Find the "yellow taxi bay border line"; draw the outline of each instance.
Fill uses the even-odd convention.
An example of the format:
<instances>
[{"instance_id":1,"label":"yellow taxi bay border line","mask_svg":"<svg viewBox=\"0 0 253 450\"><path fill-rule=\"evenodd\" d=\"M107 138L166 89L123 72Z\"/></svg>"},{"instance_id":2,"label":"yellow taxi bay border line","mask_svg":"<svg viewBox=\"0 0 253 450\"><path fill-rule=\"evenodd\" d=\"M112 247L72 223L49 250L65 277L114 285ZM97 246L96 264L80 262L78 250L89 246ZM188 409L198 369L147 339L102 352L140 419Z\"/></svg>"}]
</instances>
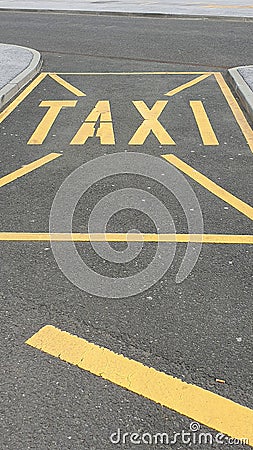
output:
<instances>
[{"instance_id":1,"label":"yellow taxi bay border line","mask_svg":"<svg viewBox=\"0 0 253 450\"><path fill-rule=\"evenodd\" d=\"M207 244L244 244L253 245L253 235L206 234L166 234L144 233L91 233L49 233L43 232L39 233L33 232L0 232L0 241L18 241L23 242L38 241L69 242L145 242L156 243L154 242L168 243L170 242L185 243L189 242Z\"/></svg>"},{"instance_id":2,"label":"yellow taxi bay border line","mask_svg":"<svg viewBox=\"0 0 253 450\"><path fill-rule=\"evenodd\" d=\"M225 435L241 440L246 438L249 445L253 446L253 410L232 401L203 388L185 382L122 355L115 353L107 348L101 347L69 333L61 330L50 325L46 325L25 342L26 344L100 377L134 393L175 411Z\"/></svg>"}]
</instances>

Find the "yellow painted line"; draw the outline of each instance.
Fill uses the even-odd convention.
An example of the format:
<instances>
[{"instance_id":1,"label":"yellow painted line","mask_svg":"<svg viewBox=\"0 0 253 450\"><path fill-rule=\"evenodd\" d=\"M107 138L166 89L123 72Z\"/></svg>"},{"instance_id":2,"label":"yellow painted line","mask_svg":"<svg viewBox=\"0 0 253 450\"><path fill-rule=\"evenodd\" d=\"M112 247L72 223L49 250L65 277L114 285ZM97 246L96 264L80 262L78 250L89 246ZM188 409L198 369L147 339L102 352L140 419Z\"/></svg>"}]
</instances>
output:
<instances>
[{"instance_id":1,"label":"yellow painted line","mask_svg":"<svg viewBox=\"0 0 253 450\"><path fill-rule=\"evenodd\" d=\"M252 9L253 7L253 5L225 5L212 4L208 5L202 5L202 7L206 8L210 8L231 9Z\"/></svg>"},{"instance_id":2,"label":"yellow painted line","mask_svg":"<svg viewBox=\"0 0 253 450\"><path fill-rule=\"evenodd\" d=\"M65 88L75 95L79 97L86 96L86 94L81 91L65 80L64 81L61 77L54 73L49 73L50 77Z\"/></svg>"},{"instance_id":3,"label":"yellow painted line","mask_svg":"<svg viewBox=\"0 0 253 450\"><path fill-rule=\"evenodd\" d=\"M58 75L78 75L78 76L82 75L86 76L93 75L100 75L104 76L109 75L160 75L187 75L187 74L191 75L206 74L208 73L208 76L214 72L206 72L200 71L202 72L101 72L92 73L90 72L61 72L57 72Z\"/></svg>"},{"instance_id":4,"label":"yellow painted line","mask_svg":"<svg viewBox=\"0 0 253 450\"><path fill-rule=\"evenodd\" d=\"M41 73L35 80L31 82L28 86L9 106L0 113L0 122L1 124L17 106L32 92L34 88L38 86L41 82L47 75L47 73Z\"/></svg>"},{"instance_id":5,"label":"yellow painted line","mask_svg":"<svg viewBox=\"0 0 253 450\"><path fill-rule=\"evenodd\" d=\"M226 83L221 73L214 73L216 80L219 85L221 90L227 101L236 120L252 152L253 152L253 131L246 119L244 115L232 93L230 89Z\"/></svg>"},{"instance_id":6,"label":"yellow painted line","mask_svg":"<svg viewBox=\"0 0 253 450\"><path fill-rule=\"evenodd\" d=\"M253 220L253 208L227 191L193 168L174 155L170 154L166 155L162 155L163 158L183 172L212 193L227 203L252 220Z\"/></svg>"},{"instance_id":7,"label":"yellow painted line","mask_svg":"<svg viewBox=\"0 0 253 450\"><path fill-rule=\"evenodd\" d=\"M205 146L206 145L211 145L215 146L220 144L219 143L213 129L203 105L202 101L190 101L190 106L192 109L202 140Z\"/></svg>"},{"instance_id":8,"label":"yellow painted line","mask_svg":"<svg viewBox=\"0 0 253 450\"><path fill-rule=\"evenodd\" d=\"M200 82L209 77L212 73L206 73L190 81L171 90L167 93L164 95L168 96L172 96L186 89L195 85Z\"/></svg>"},{"instance_id":9,"label":"yellow painted line","mask_svg":"<svg viewBox=\"0 0 253 450\"><path fill-rule=\"evenodd\" d=\"M192 384L187 383L134 360L129 359L106 348L97 345L49 325L48 324L26 341L28 345L78 367L132 392L186 416L210 428L237 439L247 438L249 445L253 445L253 410L236 403L228 399Z\"/></svg>"},{"instance_id":10,"label":"yellow painted line","mask_svg":"<svg viewBox=\"0 0 253 450\"><path fill-rule=\"evenodd\" d=\"M211 234L151 234L147 233L143 234L136 233L95 233L91 234L87 233L48 233L10 232L0 232L0 241L42 241L65 242L140 242L172 242L183 243L194 242L196 243L201 242L204 244L253 244L253 235L233 235Z\"/></svg>"},{"instance_id":11,"label":"yellow painted line","mask_svg":"<svg viewBox=\"0 0 253 450\"><path fill-rule=\"evenodd\" d=\"M42 166L62 155L58 153L51 153L39 159L20 168L15 171L0 178L0 187L1 187L8 184L13 181Z\"/></svg>"}]
</instances>

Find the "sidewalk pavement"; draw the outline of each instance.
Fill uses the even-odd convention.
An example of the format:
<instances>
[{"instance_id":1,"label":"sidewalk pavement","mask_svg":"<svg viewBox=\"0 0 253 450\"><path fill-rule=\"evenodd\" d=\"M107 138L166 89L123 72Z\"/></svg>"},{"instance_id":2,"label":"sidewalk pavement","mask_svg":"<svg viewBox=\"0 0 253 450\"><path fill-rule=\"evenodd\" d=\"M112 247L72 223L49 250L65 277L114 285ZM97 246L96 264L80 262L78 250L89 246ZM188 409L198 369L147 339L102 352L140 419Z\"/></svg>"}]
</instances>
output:
<instances>
[{"instance_id":1,"label":"sidewalk pavement","mask_svg":"<svg viewBox=\"0 0 253 450\"><path fill-rule=\"evenodd\" d=\"M30 81L31 81L41 68L42 62L40 53L35 50L15 45L4 44L0 44L0 109Z\"/></svg>"},{"instance_id":2,"label":"sidewalk pavement","mask_svg":"<svg viewBox=\"0 0 253 450\"><path fill-rule=\"evenodd\" d=\"M230 69L228 72L229 79L240 100L252 121L253 121L253 65L251 66L244 66Z\"/></svg>"},{"instance_id":3,"label":"sidewalk pavement","mask_svg":"<svg viewBox=\"0 0 253 450\"><path fill-rule=\"evenodd\" d=\"M14 45L4 44L0 44L0 109L7 103L30 81L31 81L40 70L42 63L42 59L40 53L32 49ZM228 74L229 80L241 101L251 120L253 121L253 65L251 66L245 66L229 69Z\"/></svg>"},{"instance_id":4,"label":"sidewalk pavement","mask_svg":"<svg viewBox=\"0 0 253 450\"><path fill-rule=\"evenodd\" d=\"M221 16L240 17L246 20L250 18L253 19L253 7L252 0L204 0L200 1L190 0L102 0L71 0L71 6L69 0L0 0L0 8L8 9L27 10L41 10L62 11L64 10L93 12L98 14L111 12L116 13L160 14L175 15L208 16Z\"/></svg>"}]
</instances>

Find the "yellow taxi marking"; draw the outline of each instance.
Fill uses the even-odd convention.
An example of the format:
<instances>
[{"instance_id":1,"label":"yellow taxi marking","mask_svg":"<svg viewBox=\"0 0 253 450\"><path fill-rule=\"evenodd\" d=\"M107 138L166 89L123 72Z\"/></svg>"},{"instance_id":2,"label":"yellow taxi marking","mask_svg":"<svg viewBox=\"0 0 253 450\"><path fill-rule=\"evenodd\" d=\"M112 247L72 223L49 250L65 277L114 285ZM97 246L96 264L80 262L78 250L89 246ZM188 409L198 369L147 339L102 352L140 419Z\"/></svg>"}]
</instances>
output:
<instances>
[{"instance_id":1,"label":"yellow taxi marking","mask_svg":"<svg viewBox=\"0 0 253 450\"><path fill-rule=\"evenodd\" d=\"M171 90L167 93L164 95L168 96L172 96L198 83L209 77L212 73L206 73L190 81Z\"/></svg>"},{"instance_id":2,"label":"yellow taxi marking","mask_svg":"<svg viewBox=\"0 0 253 450\"><path fill-rule=\"evenodd\" d=\"M0 179L0 187L1 187L8 184L13 181L42 166L62 155L58 153L51 153L47 155L20 168L11 173L6 175L1 178Z\"/></svg>"},{"instance_id":3,"label":"yellow taxi marking","mask_svg":"<svg viewBox=\"0 0 253 450\"><path fill-rule=\"evenodd\" d=\"M5 110L0 113L0 122L1 124L21 102L32 92L34 88L38 86L41 82L47 75L46 73L42 73L36 77L34 81L32 81L24 91L19 95L18 96Z\"/></svg>"},{"instance_id":4,"label":"yellow taxi marking","mask_svg":"<svg viewBox=\"0 0 253 450\"><path fill-rule=\"evenodd\" d=\"M227 191L193 168L174 155L170 154L166 155L162 155L162 157L181 171L190 177L202 186L222 200L227 203L252 220L253 220L253 208Z\"/></svg>"},{"instance_id":5,"label":"yellow taxi marking","mask_svg":"<svg viewBox=\"0 0 253 450\"><path fill-rule=\"evenodd\" d=\"M129 145L143 145L146 139L151 132L155 135L159 142L163 145L175 145L175 143L171 137L158 120L158 119L168 102L169 101L156 101L151 109L148 108L144 101L133 101L133 103L136 108L142 116L144 120L133 136L129 142Z\"/></svg>"},{"instance_id":6,"label":"yellow taxi marking","mask_svg":"<svg viewBox=\"0 0 253 450\"><path fill-rule=\"evenodd\" d=\"M61 77L54 73L50 73L49 76L58 83L75 95L79 97L86 96L86 94L81 91L65 80L64 81Z\"/></svg>"},{"instance_id":7,"label":"yellow taxi marking","mask_svg":"<svg viewBox=\"0 0 253 450\"><path fill-rule=\"evenodd\" d=\"M226 99L229 106L237 122L240 127L243 134L252 152L253 152L253 129L251 128L237 102L232 93L230 89L226 83L221 73L214 73L215 78L220 87L221 90Z\"/></svg>"},{"instance_id":8,"label":"yellow taxi marking","mask_svg":"<svg viewBox=\"0 0 253 450\"><path fill-rule=\"evenodd\" d=\"M175 234L133 233L64 233L50 233L10 232L0 232L0 241L25 241L23 242L38 241L71 242L152 242L169 242L186 243L190 242L208 244L244 244L253 245L253 235L238 235L206 234Z\"/></svg>"},{"instance_id":9,"label":"yellow taxi marking","mask_svg":"<svg viewBox=\"0 0 253 450\"><path fill-rule=\"evenodd\" d=\"M28 142L29 145L41 145L46 138L49 132L60 112L62 108L71 107L75 107L77 102L76 100L74 101L67 100L61 101L56 100L52 101L42 101L39 106L42 107L46 107L49 109L46 113L30 138Z\"/></svg>"},{"instance_id":10,"label":"yellow taxi marking","mask_svg":"<svg viewBox=\"0 0 253 450\"><path fill-rule=\"evenodd\" d=\"M106 101L98 101L93 109L89 114L75 135L69 145L82 145L86 143L87 139L93 137L96 133L96 137L100 138L101 145L115 145L115 139L112 121L111 109L109 101L105 100ZM97 132L95 128L98 120L99 120L99 126Z\"/></svg>"},{"instance_id":11,"label":"yellow taxi marking","mask_svg":"<svg viewBox=\"0 0 253 450\"><path fill-rule=\"evenodd\" d=\"M200 134L204 145L209 145L214 146L219 145L219 143L216 136L204 107L202 101L190 101L190 106L193 112L199 131Z\"/></svg>"},{"instance_id":12,"label":"yellow taxi marking","mask_svg":"<svg viewBox=\"0 0 253 450\"><path fill-rule=\"evenodd\" d=\"M156 72L85 72L60 72L56 73L46 72L41 73L33 82L29 84L27 88L0 114L0 123L7 118L12 111L19 105L46 76L74 75L79 76L108 76L112 75L116 76L147 75L202 75L207 77L211 75L214 75L217 82L231 109L236 120L240 127L242 132L253 153L253 131L249 125L231 91L227 85L221 73L217 72L205 72L201 71L185 72L180 71L176 72L169 71L163 72L158 71Z\"/></svg>"},{"instance_id":13,"label":"yellow taxi marking","mask_svg":"<svg viewBox=\"0 0 253 450\"><path fill-rule=\"evenodd\" d=\"M122 355L78 337L49 325L48 324L26 341L28 345L80 368L141 396L177 412L212 429L216 430L228 436L239 439L246 438L249 444L253 446L253 410L232 401L203 388L185 382Z\"/></svg>"}]
</instances>

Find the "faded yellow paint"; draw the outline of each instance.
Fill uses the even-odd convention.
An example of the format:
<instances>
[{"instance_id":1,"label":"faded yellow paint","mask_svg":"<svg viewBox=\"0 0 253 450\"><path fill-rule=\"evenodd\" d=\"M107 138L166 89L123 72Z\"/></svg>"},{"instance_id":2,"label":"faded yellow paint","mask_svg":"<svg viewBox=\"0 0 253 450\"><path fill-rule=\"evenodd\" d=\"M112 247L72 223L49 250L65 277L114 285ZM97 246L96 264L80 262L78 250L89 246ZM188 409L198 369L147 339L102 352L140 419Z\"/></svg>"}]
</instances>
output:
<instances>
[{"instance_id":1,"label":"faded yellow paint","mask_svg":"<svg viewBox=\"0 0 253 450\"><path fill-rule=\"evenodd\" d=\"M129 145L142 145L151 132L155 135L159 142L163 145L175 145L175 143L171 137L158 120L159 117L169 101L156 101L156 102L151 109L148 108L144 101L133 101L133 103L144 119L144 120L133 136L129 142Z\"/></svg>"},{"instance_id":2,"label":"faded yellow paint","mask_svg":"<svg viewBox=\"0 0 253 450\"><path fill-rule=\"evenodd\" d=\"M85 122L97 122L99 118L101 122L111 122L112 120L111 110L110 106L110 102L107 100L105 101L98 101L97 103L85 120Z\"/></svg>"},{"instance_id":3,"label":"faded yellow paint","mask_svg":"<svg viewBox=\"0 0 253 450\"><path fill-rule=\"evenodd\" d=\"M88 139L94 137L95 133L95 127L96 123L86 122L82 124L82 125L76 134L71 141L69 145L81 145L85 144ZM115 139L114 135L113 124L109 122L105 123L101 122L96 132L96 137L100 138L101 145L115 145Z\"/></svg>"},{"instance_id":4,"label":"faded yellow paint","mask_svg":"<svg viewBox=\"0 0 253 450\"><path fill-rule=\"evenodd\" d=\"M0 178L0 187L1 187L25 175L30 172L34 171L36 169L61 156L61 154L57 153L51 153L33 162L28 164L17 170Z\"/></svg>"},{"instance_id":5,"label":"faded yellow paint","mask_svg":"<svg viewBox=\"0 0 253 450\"><path fill-rule=\"evenodd\" d=\"M171 90L167 93L164 95L168 96L172 96L186 89L195 85L200 82L209 77L212 73L206 73L190 81L179 86L178 87Z\"/></svg>"},{"instance_id":6,"label":"faded yellow paint","mask_svg":"<svg viewBox=\"0 0 253 450\"><path fill-rule=\"evenodd\" d=\"M236 209L247 217L253 220L253 208L227 191L193 168L174 155L170 154L166 155L162 155L163 158L183 172L216 196Z\"/></svg>"},{"instance_id":7,"label":"faded yellow paint","mask_svg":"<svg viewBox=\"0 0 253 450\"><path fill-rule=\"evenodd\" d=\"M173 410L225 435L240 439L247 438L249 444L253 446L253 410L232 401L203 388L184 382L179 379L121 355L99 346L49 325L48 324L26 341L28 345L78 367L132 392Z\"/></svg>"},{"instance_id":8,"label":"faded yellow paint","mask_svg":"<svg viewBox=\"0 0 253 450\"><path fill-rule=\"evenodd\" d=\"M70 143L70 145L81 145L85 144L88 139L89 138L93 137L95 133L95 123L90 123L84 122L81 126L76 134L73 138Z\"/></svg>"},{"instance_id":9,"label":"faded yellow paint","mask_svg":"<svg viewBox=\"0 0 253 450\"><path fill-rule=\"evenodd\" d=\"M81 145L85 144L88 139L94 136L96 130L96 137L100 138L101 145L115 145L115 139L113 127L112 120L111 110L109 101L98 101L94 108L87 117L71 141L69 145ZM97 131L95 127L99 119L99 125Z\"/></svg>"},{"instance_id":10,"label":"faded yellow paint","mask_svg":"<svg viewBox=\"0 0 253 450\"><path fill-rule=\"evenodd\" d=\"M190 105L192 109L202 140L204 145L210 145L214 146L219 145L219 143L213 129L206 112L203 105L202 101L190 101Z\"/></svg>"},{"instance_id":11,"label":"faded yellow paint","mask_svg":"<svg viewBox=\"0 0 253 450\"><path fill-rule=\"evenodd\" d=\"M45 107L49 108L34 132L28 142L29 145L41 145L46 138L49 132L60 112L62 108L71 107L75 107L77 102L78 101L71 101L67 100L61 101L55 100L53 101L42 101L39 106L41 107Z\"/></svg>"},{"instance_id":12,"label":"faded yellow paint","mask_svg":"<svg viewBox=\"0 0 253 450\"><path fill-rule=\"evenodd\" d=\"M87 233L40 233L18 232L0 232L0 241L34 241L75 242L165 242L171 242L186 243L191 242L207 244L253 244L253 235L238 235L206 234L174 234L136 233L95 233L91 234Z\"/></svg>"}]
</instances>

